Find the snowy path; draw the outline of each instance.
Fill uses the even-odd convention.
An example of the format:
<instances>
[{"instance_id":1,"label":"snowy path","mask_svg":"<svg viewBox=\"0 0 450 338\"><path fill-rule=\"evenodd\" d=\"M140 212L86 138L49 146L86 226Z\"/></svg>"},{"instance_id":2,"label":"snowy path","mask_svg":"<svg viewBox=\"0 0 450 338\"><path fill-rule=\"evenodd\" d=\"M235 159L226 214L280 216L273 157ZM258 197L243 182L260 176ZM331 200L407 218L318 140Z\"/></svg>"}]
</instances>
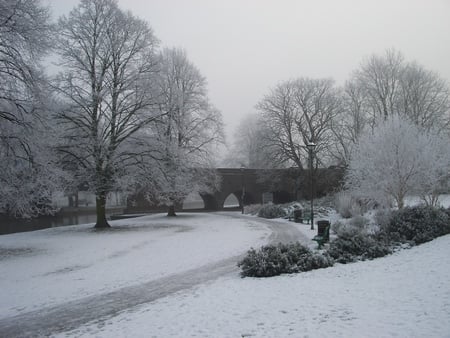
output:
<instances>
[{"instance_id":1,"label":"snowy path","mask_svg":"<svg viewBox=\"0 0 450 338\"><path fill-rule=\"evenodd\" d=\"M237 262L242 255L225 259L177 274L172 275L134 286L124 287L114 291L67 302L62 304L24 313L19 315L0 319L0 337L20 337L47 336L58 332L70 330L95 319L111 317L127 309L165 297L181 290L188 289L209 282L226 275L238 273ZM269 238L269 242L289 242L297 240L304 241L309 241L294 225L284 222L271 221L257 218L251 218L252 222L261 222L268 226L272 232ZM235 218L242 218L238 215L220 214Z\"/></svg>"}]
</instances>

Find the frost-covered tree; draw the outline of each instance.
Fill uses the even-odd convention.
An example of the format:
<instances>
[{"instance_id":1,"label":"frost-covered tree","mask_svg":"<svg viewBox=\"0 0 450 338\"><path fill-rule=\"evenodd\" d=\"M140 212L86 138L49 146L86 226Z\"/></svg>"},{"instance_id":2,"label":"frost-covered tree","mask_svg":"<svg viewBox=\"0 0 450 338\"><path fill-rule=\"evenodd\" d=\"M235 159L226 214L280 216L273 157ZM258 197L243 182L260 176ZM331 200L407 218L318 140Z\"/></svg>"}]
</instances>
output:
<instances>
[{"instance_id":1,"label":"frost-covered tree","mask_svg":"<svg viewBox=\"0 0 450 338\"><path fill-rule=\"evenodd\" d=\"M5 132L0 124L0 133L3 135L7 134L17 142L11 140L7 147L0 145L0 212L16 217L25 218L56 212L52 205L52 194L62 189L63 184L67 182L68 178L64 171L60 169L55 152L55 136L57 132L48 116L41 113L39 119L32 116L23 117L26 122L32 124L32 128L24 128L19 125L9 125Z\"/></svg>"},{"instance_id":2,"label":"frost-covered tree","mask_svg":"<svg viewBox=\"0 0 450 338\"><path fill-rule=\"evenodd\" d=\"M48 9L42 5L41 1L31 0L0 0L0 120L2 124L8 122L22 125L26 123L25 116L36 112L39 101L39 92L44 79L42 75L41 59L50 50L50 35L52 31Z\"/></svg>"},{"instance_id":3,"label":"frost-covered tree","mask_svg":"<svg viewBox=\"0 0 450 338\"><path fill-rule=\"evenodd\" d=\"M0 0L0 197L0 213L5 213L19 217L30 217L53 211L50 204L52 192L57 189L62 173L57 169L55 159L52 153L51 122L48 113L48 88L41 64L42 57L50 50L52 29L48 8L42 5L41 1L31 0Z\"/></svg>"},{"instance_id":4,"label":"frost-covered tree","mask_svg":"<svg viewBox=\"0 0 450 338\"><path fill-rule=\"evenodd\" d=\"M265 142L265 138L266 132L261 120L261 116L257 114L249 114L241 120L234 134L234 140L227 156L223 161L224 165L228 167L234 167L238 168L243 166L247 168L270 168L275 165L270 161L270 157Z\"/></svg>"},{"instance_id":5,"label":"frost-covered tree","mask_svg":"<svg viewBox=\"0 0 450 338\"><path fill-rule=\"evenodd\" d=\"M338 163L344 166L348 164L350 154L355 145L358 138L362 133L371 132L380 121L392 116L400 116L411 121L422 129L438 131L444 134L450 134L450 95L448 83L435 73L414 62L407 62L401 53L392 49L387 51L382 55L373 55L366 59L346 83L343 93L344 112L335 122L333 128L336 141L333 146L331 153Z\"/></svg>"},{"instance_id":6,"label":"frost-covered tree","mask_svg":"<svg viewBox=\"0 0 450 338\"><path fill-rule=\"evenodd\" d=\"M154 125L149 128L148 137L152 140L154 160L153 165L148 167L150 171L145 183L147 198L169 207L169 216L175 215L175 205L181 203L191 191L210 192L218 184L217 176L212 168L217 146L223 142L223 126L220 112L209 103L206 88L206 81L199 71L188 59L184 50L176 49L164 49L161 53L159 59L160 72L158 78L158 109L161 116Z\"/></svg>"},{"instance_id":7,"label":"frost-covered tree","mask_svg":"<svg viewBox=\"0 0 450 338\"><path fill-rule=\"evenodd\" d=\"M61 60L62 71L55 80L54 87L64 107L57 115L60 126L65 131L64 142L59 148L63 163L74 171L80 183L87 183L90 189L96 196L97 222L95 228L109 227L105 213L105 204L108 193L120 187L121 183L126 181L128 186L136 172L136 167L149 152L139 138L139 131L155 120L153 105L155 101L153 89L156 57L155 50L157 40L147 23L120 9L115 0L83 0L67 16L60 19L58 25L58 42L56 48Z\"/></svg>"},{"instance_id":8,"label":"frost-covered tree","mask_svg":"<svg viewBox=\"0 0 450 338\"><path fill-rule=\"evenodd\" d=\"M398 208L403 208L406 195L418 194L430 202L436 201L432 198L443 180L448 178L448 169L450 165L450 156L449 139L432 132L428 132L412 123L397 116L393 116L381 121L371 133L364 134L360 138L357 146L352 154L346 178L346 185L352 192L358 196L369 198L383 204L394 200Z\"/></svg>"},{"instance_id":9,"label":"frost-covered tree","mask_svg":"<svg viewBox=\"0 0 450 338\"><path fill-rule=\"evenodd\" d=\"M334 87L334 81L330 79L319 79L300 78L300 79L287 81L278 85L258 103L257 108L262 114L262 120L267 132L265 137L267 146L270 148L271 160L277 163L288 163L302 169L308 164L308 152L306 145L310 141L316 142L315 159L319 162L327 162L329 149L334 142L332 128L334 122L342 112L342 102L339 88Z\"/></svg>"}]
</instances>

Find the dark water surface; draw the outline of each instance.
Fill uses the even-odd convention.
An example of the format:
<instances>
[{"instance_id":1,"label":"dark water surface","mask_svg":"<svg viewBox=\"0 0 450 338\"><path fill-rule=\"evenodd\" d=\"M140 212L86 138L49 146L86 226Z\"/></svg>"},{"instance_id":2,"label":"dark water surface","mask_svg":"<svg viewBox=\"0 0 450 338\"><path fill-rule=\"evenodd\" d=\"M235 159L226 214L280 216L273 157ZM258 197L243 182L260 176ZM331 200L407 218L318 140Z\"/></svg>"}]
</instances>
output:
<instances>
[{"instance_id":1,"label":"dark water surface","mask_svg":"<svg viewBox=\"0 0 450 338\"><path fill-rule=\"evenodd\" d=\"M32 231L55 227L91 223L96 223L96 215L94 211L90 212L83 211L85 212L79 212L63 213L52 216L43 216L33 219L19 219L0 217L0 235L22 232ZM113 212L107 214L109 217Z\"/></svg>"}]
</instances>

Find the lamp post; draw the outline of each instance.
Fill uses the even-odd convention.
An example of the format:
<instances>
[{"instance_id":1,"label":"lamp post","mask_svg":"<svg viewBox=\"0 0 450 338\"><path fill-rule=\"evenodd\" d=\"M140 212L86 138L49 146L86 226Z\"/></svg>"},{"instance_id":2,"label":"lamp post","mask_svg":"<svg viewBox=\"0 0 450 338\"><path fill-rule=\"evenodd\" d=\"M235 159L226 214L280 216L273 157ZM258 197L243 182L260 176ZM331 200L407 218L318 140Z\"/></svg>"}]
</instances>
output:
<instances>
[{"instance_id":1,"label":"lamp post","mask_svg":"<svg viewBox=\"0 0 450 338\"><path fill-rule=\"evenodd\" d=\"M244 214L244 207L245 189L245 166L243 165L240 167L242 179L242 186L241 203L241 213Z\"/></svg>"},{"instance_id":2,"label":"lamp post","mask_svg":"<svg viewBox=\"0 0 450 338\"><path fill-rule=\"evenodd\" d=\"M311 216L310 214L311 224L311 230L314 230L314 221L313 200L313 196L314 192L313 185L313 153L315 149L316 145L312 140L310 140L307 145L306 145L309 151L310 169L310 192L311 204L310 208Z\"/></svg>"}]
</instances>

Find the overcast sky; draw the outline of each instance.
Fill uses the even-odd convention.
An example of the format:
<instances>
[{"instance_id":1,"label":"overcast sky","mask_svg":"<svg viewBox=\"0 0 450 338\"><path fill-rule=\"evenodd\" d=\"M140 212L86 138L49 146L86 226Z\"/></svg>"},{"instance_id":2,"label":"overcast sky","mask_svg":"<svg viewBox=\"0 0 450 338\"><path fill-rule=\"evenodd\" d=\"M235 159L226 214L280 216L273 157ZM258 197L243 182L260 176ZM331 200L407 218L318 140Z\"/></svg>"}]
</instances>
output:
<instances>
[{"instance_id":1,"label":"overcast sky","mask_svg":"<svg viewBox=\"0 0 450 338\"><path fill-rule=\"evenodd\" d=\"M332 77L341 85L366 57L374 53L382 54L387 48L394 48L402 52L407 60L414 60L431 70L436 71L450 83L450 0L119 0L119 6L132 12L149 23L164 47L183 47L191 60L207 79L210 98L214 105L222 111L227 133L230 137L243 116L255 111L254 106L273 86L282 81L297 77ZM51 6L55 17L68 13L77 4L78 0L46 0Z\"/></svg>"}]
</instances>

